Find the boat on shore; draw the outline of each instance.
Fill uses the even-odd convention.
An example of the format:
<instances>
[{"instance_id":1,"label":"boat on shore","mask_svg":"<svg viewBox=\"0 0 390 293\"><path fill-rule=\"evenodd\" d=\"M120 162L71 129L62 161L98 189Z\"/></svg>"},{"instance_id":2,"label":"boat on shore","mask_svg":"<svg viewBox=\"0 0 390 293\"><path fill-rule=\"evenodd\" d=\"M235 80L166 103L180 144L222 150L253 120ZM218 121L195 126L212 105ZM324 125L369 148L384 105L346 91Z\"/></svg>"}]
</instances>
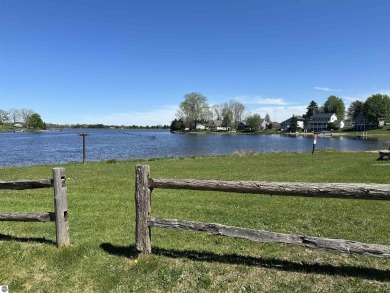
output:
<instances>
[{"instance_id":1,"label":"boat on shore","mask_svg":"<svg viewBox=\"0 0 390 293\"><path fill-rule=\"evenodd\" d=\"M318 136L321 137L328 137L332 136L332 132L328 131L322 131L318 133Z\"/></svg>"}]
</instances>

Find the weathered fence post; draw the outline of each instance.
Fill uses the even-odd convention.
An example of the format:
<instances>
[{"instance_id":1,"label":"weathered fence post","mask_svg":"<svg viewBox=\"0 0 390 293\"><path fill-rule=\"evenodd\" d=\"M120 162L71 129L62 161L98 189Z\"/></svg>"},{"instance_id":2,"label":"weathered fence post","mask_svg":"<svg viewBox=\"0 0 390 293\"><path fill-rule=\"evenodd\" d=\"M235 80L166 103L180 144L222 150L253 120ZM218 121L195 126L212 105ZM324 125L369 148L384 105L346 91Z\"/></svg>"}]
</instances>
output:
<instances>
[{"instance_id":1,"label":"weathered fence post","mask_svg":"<svg viewBox=\"0 0 390 293\"><path fill-rule=\"evenodd\" d=\"M70 241L69 234L68 211L67 200L67 192L66 185L65 168L53 168L53 183L54 193L55 215L56 237L57 248L58 247L69 245Z\"/></svg>"},{"instance_id":2,"label":"weathered fence post","mask_svg":"<svg viewBox=\"0 0 390 293\"><path fill-rule=\"evenodd\" d=\"M150 210L150 203L151 191L149 188L148 183L150 171L150 167L147 165L136 165L136 176L135 197L136 219L136 248L140 253L147 254L151 254L151 230L148 225L148 221Z\"/></svg>"}]
</instances>

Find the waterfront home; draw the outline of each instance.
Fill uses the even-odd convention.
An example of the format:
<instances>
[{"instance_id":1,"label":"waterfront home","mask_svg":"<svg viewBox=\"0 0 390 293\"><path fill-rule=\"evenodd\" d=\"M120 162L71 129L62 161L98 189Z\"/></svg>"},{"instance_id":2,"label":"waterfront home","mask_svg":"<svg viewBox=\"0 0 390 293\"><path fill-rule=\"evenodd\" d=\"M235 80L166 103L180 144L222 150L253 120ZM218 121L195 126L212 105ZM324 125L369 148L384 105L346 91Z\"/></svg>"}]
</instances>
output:
<instances>
[{"instance_id":1,"label":"waterfront home","mask_svg":"<svg viewBox=\"0 0 390 293\"><path fill-rule=\"evenodd\" d=\"M231 128L222 125L223 123L223 121L221 120L212 120L205 126L211 131L229 131L230 129Z\"/></svg>"},{"instance_id":2,"label":"waterfront home","mask_svg":"<svg viewBox=\"0 0 390 293\"><path fill-rule=\"evenodd\" d=\"M304 127L304 119L300 116L294 116L280 123L280 130L284 131L288 131L291 126L291 125L293 118L297 118L297 128L303 129Z\"/></svg>"},{"instance_id":3,"label":"waterfront home","mask_svg":"<svg viewBox=\"0 0 390 293\"><path fill-rule=\"evenodd\" d=\"M202 124L196 124L196 130L205 130L206 128L206 126Z\"/></svg>"},{"instance_id":4,"label":"waterfront home","mask_svg":"<svg viewBox=\"0 0 390 293\"><path fill-rule=\"evenodd\" d=\"M334 113L322 113L320 114L315 114L310 117L308 122L306 126L306 130L308 131L312 131L317 132L330 130L328 124L331 123L335 123L338 119L337 120L337 115Z\"/></svg>"},{"instance_id":5,"label":"waterfront home","mask_svg":"<svg viewBox=\"0 0 390 293\"><path fill-rule=\"evenodd\" d=\"M378 126L381 127L385 126L390 125L390 119L383 118L379 118L378 121Z\"/></svg>"},{"instance_id":6,"label":"waterfront home","mask_svg":"<svg viewBox=\"0 0 390 293\"><path fill-rule=\"evenodd\" d=\"M263 129L267 129L269 124L270 124L270 122L264 119L261 119L261 124L260 128Z\"/></svg>"},{"instance_id":7,"label":"waterfront home","mask_svg":"<svg viewBox=\"0 0 390 293\"><path fill-rule=\"evenodd\" d=\"M250 128L243 122L239 122L237 126L237 129L241 131L248 129Z\"/></svg>"},{"instance_id":8,"label":"waterfront home","mask_svg":"<svg viewBox=\"0 0 390 293\"><path fill-rule=\"evenodd\" d=\"M377 128L379 124L370 122L368 118L366 117L365 116L363 112L359 112L361 113L355 118L354 123L354 130L359 131L367 130Z\"/></svg>"},{"instance_id":9,"label":"waterfront home","mask_svg":"<svg viewBox=\"0 0 390 293\"><path fill-rule=\"evenodd\" d=\"M344 128L345 124L343 120L340 120L338 119L333 122L335 126L336 129L340 129Z\"/></svg>"}]
</instances>

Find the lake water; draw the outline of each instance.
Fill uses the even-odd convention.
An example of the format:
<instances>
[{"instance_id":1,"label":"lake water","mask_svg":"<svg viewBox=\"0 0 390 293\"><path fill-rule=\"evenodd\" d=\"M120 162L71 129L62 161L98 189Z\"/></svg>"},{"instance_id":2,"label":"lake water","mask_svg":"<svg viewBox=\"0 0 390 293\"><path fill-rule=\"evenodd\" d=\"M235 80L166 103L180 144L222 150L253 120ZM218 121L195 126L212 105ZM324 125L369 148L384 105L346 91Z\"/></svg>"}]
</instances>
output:
<instances>
[{"instance_id":1,"label":"lake water","mask_svg":"<svg viewBox=\"0 0 390 293\"><path fill-rule=\"evenodd\" d=\"M38 133L0 133L0 166L19 166L76 162L82 162L82 138L78 133L88 133L86 140L86 161L97 161L113 159L128 159L199 156L227 155L237 151L242 152L311 152L313 143L313 137L292 137L281 135L208 135L173 134L166 130L135 130L99 129L66 129L62 131L50 131ZM316 149L334 149L344 151L360 151L384 149L390 135L376 138L360 139L353 137L318 137Z\"/></svg>"}]
</instances>

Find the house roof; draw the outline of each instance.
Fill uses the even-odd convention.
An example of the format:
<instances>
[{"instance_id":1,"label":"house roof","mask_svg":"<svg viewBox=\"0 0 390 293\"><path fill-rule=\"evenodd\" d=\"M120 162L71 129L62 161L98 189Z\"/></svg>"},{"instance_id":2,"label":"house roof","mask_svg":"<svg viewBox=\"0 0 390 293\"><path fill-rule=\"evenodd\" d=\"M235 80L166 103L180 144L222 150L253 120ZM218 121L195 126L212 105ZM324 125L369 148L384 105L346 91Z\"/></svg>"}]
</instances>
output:
<instances>
[{"instance_id":1,"label":"house roof","mask_svg":"<svg viewBox=\"0 0 390 293\"><path fill-rule=\"evenodd\" d=\"M338 116L334 113L320 113L318 114L313 114L310 118L310 119L317 118L329 118L334 115L336 115L336 117Z\"/></svg>"},{"instance_id":2,"label":"house roof","mask_svg":"<svg viewBox=\"0 0 390 293\"><path fill-rule=\"evenodd\" d=\"M219 127L222 126L222 122L224 121L221 120L211 120L207 125L208 127L213 126Z\"/></svg>"},{"instance_id":3,"label":"house roof","mask_svg":"<svg viewBox=\"0 0 390 293\"><path fill-rule=\"evenodd\" d=\"M305 120L301 117L303 116L293 116L289 118L288 119L281 122L281 124L289 124L290 122L294 117L297 118L297 121L303 121Z\"/></svg>"}]
</instances>

